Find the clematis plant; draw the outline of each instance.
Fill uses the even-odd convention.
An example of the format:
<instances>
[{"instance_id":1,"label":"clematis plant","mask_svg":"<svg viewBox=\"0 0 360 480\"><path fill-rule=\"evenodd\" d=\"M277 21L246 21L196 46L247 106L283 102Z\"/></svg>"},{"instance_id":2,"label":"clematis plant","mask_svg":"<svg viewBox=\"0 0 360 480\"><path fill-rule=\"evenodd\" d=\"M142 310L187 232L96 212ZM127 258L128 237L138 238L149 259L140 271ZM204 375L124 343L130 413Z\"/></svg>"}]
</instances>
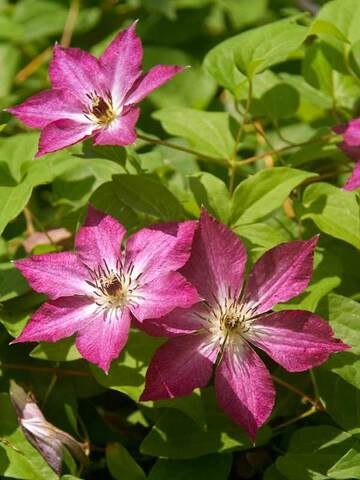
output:
<instances>
[{"instance_id":1,"label":"clematis plant","mask_svg":"<svg viewBox=\"0 0 360 480\"><path fill-rule=\"evenodd\" d=\"M159 320L146 322L147 331L154 335L164 335L172 338L158 349L151 362L146 375L146 386L140 400L157 400L190 394L194 388L206 386L210 380L215 366L215 389L218 402L225 412L255 440L256 432L269 416L274 404L275 393L270 374L253 347L263 350L274 360L291 373L307 370L326 361L331 353L347 349L347 345L334 338L330 326L318 316L310 312L299 310L285 310L273 312L272 308L280 302L284 302L301 293L308 285L312 272L312 260L317 237L304 241L295 241L279 245L265 253L255 264L246 282L243 281L247 257L245 248L240 239L227 227L221 224L203 210L198 228L195 234L191 257L181 271L197 289L204 300L187 309L178 309Z\"/></svg>"},{"instance_id":2,"label":"clematis plant","mask_svg":"<svg viewBox=\"0 0 360 480\"><path fill-rule=\"evenodd\" d=\"M11 381L10 390L10 397L18 418L19 423L24 434L27 439L39 452L52 469L60 476L63 458L64 446L66 446L75 457L83 464L87 463L84 446L66 432L57 428L46 420L35 400L25 392L23 388L18 385L13 381Z\"/></svg>"},{"instance_id":3,"label":"clematis plant","mask_svg":"<svg viewBox=\"0 0 360 480\"><path fill-rule=\"evenodd\" d=\"M84 358L98 365L107 373L113 358L117 357L126 343L132 318L140 325L146 318L157 318L165 315L177 307L187 308L199 299L197 292L176 270L183 266L189 257L196 222L170 223L144 228L128 238L125 251L120 246L126 234L125 228L114 218L90 207L85 222L75 237L75 252L65 252L37 255L15 262L16 267L21 271L35 291L46 294L50 299L37 310L20 335L13 343L36 341L55 342L76 333L76 347Z\"/></svg>"},{"instance_id":4,"label":"clematis plant","mask_svg":"<svg viewBox=\"0 0 360 480\"><path fill-rule=\"evenodd\" d=\"M344 190L352 191L360 187L360 119L356 119L351 121L345 125L340 125L336 126L333 130L338 134L343 135L343 141L337 145L348 157L355 161L355 165L351 175L344 186Z\"/></svg>"},{"instance_id":5,"label":"clematis plant","mask_svg":"<svg viewBox=\"0 0 360 480\"><path fill-rule=\"evenodd\" d=\"M85 51L77 48L64 48L58 45L54 46L54 55L49 67L49 73L52 89L32 96L23 103L8 110L28 126L42 129L37 157L62 149L90 137L94 137L94 145L131 145L136 139L135 125L141 111L135 106L150 93L184 69L178 66L158 65L152 68L147 74L143 74L141 65L143 53L141 41L135 32L136 21L129 28L119 33L98 59Z\"/></svg>"}]
</instances>

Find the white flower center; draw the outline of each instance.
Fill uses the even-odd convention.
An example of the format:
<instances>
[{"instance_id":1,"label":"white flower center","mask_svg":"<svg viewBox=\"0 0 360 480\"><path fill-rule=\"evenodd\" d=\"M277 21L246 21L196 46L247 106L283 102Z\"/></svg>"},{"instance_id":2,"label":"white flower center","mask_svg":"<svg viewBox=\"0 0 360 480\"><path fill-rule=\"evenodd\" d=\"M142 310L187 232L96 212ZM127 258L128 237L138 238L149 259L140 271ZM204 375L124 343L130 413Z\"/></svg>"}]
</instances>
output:
<instances>
[{"instance_id":1,"label":"white flower center","mask_svg":"<svg viewBox=\"0 0 360 480\"><path fill-rule=\"evenodd\" d=\"M91 103L87 106L83 112L86 118L91 121L96 123L103 127L108 125L118 116L118 112L114 109L112 99L111 93L109 92L102 96L95 91L86 95L89 99Z\"/></svg>"},{"instance_id":2,"label":"white flower center","mask_svg":"<svg viewBox=\"0 0 360 480\"><path fill-rule=\"evenodd\" d=\"M136 304L136 300L142 298L135 293L138 286L139 274L135 279L133 273L134 267L130 265L124 270L123 266L120 261L118 261L115 269L110 269L104 259L103 265L99 265L95 270L90 271L92 280L87 282L93 289L93 297L96 304L100 307L107 309L122 308L127 305Z\"/></svg>"}]
</instances>

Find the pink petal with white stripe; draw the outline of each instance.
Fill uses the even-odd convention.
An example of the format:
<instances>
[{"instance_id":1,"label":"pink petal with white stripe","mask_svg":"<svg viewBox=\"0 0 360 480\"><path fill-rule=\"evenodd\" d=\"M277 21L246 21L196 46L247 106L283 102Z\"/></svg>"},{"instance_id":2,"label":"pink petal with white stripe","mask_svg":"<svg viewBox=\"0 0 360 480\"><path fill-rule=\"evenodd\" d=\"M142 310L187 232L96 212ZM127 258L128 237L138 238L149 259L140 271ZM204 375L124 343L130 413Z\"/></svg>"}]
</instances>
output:
<instances>
[{"instance_id":1,"label":"pink petal with white stripe","mask_svg":"<svg viewBox=\"0 0 360 480\"><path fill-rule=\"evenodd\" d=\"M133 315L141 322L148 318L153 319L162 317L178 307L187 308L200 300L196 289L181 275L177 272L170 272L136 288L135 295L136 306L130 306Z\"/></svg>"},{"instance_id":2,"label":"pink petal with white stripe","mask_svg":"<svg viewBox=\"0 0 360 480\"><path fill-rule=\"evenodd\" d=\"M257 308L255 313L262 313L268 311L278 303L286 301L301 293L308 285L312 276L313 262L313 256L318 237L316 236L309 240L303 241L295 241L278 245L265 253L255 264L249 276L248 282L245 294L245 301Z\"/></svg>"},{"instance_id":3,"label":"pink petal with white stripe","mask_svg":"<svg viewBox=\"0 0 360 480\"><path fill-rule=\"evenodd\" d=\"M127 105L135 104L139 102L152 92L154 90L162 85L168 81L172 78L178 73L182 72L184 69L183 67L168 65L158 65L153 67L149 72L141 76L134 84L124 100L124 104Z\"/></svg>"},{"instance_id":4,"label":"pink petal with white stripe","mask_svg":"<svg viewBox=\"0 0 360 480\"><path fill-rule=\"evenodd\" d=\"M200 295L210 302L215 294L219 297L224 297L230 291L234 297L241 291L247 258L245 247L239 238L226 226L219 222L203 209L201 215L199 225L195 233L191 256L185 267L181 271L197 289Z\"/></svg>"},{"instance_id":5,"label":"pink petal with white stripe","mask_svg":"<svg viewBox=\"0 0 360 480\"><path fill-rule=\"evenodd\" d=\"M90 123L85 123L86 120L84 116L84 124L73 120L66 120L62 119L46 125L42 131L39 142L39 149L36 155L37 158L44 155L70 146L89 137L98 127L94 124Z\"/></svg>"},{"instance_id":6,"label":"pink petal with white stripe","mask_svg":"<svg viewBox=\"0 0 360 480\"><path fill-rule=\"evenodd\" d=\"M69 92L64 90L52 90L42 92L29 98L21 104L7 109L6 110L14 115L25 124L34 128L42 128L50 123L60 119L69 119L81 122L84 118L82 111L83 107L80 101Z\"/></svg>"},{"instance_id":7,"label":"pink petal with white stripe","mask_svg":"<svg viewBox=\"0 0 360 480\"><path fill-rule=\"evenodd\" d=\"M76 346L81 355L89 361L97 365L107 373L110 367L111 361L119 356L120 353L127 341L131 322L131 315L128 309L124 309L104 311L99 311L93 317L91 322L79 330L76 340Z\"/></svg>"},{"instance_id":8,"label":"pink petal with white stripe","mask_svg":"<svg viewBox=\"0 0 360 480\"><path fill-rule=\"evenodd\" d=\"M310 312L291 310L284 310L256 319L250 341L255 345L263 350L275 361L287 370L291 372L304 371L314 367L323 363L328 359L331 353L341 351L350 348L341 341L333 337L333 332L328 323L318 316Z\"/></svg>"},{"instance_id":9,"label":"pink petal with white stripe","mask_svg":"<svg viewBox=\"0 0 360 480\"><path fill-rule=\"evenodd\" d=\"M116 219L97 210L90 206L85 221L76 236L75 243L75 247L79 256L80 260L92 269L100 265L104 267L104 260L110 269L115 269L121 257L121 244L126 234L126 230Z\"/></svg>"},{"instance_id":10,"label":"pink petal with white stripe","mask_svg":"<svg viewBox=\"0 0 360 480\"><path fill-rule=\"evenodd\" d=\"M63 338L71 336L80 329L86 327L94 315L97 307L91 300L84 296L76 296L72 297L63 297L53 301L44 304L36 311L19 336L11 343L17 343L39 341L55 342Z\"/></svg>"},{"instance_id":11,"label":"pink petal with white stripe","mask_svg":"<svg viewBox=\"0 0 360 480\"><path fill-rule=\"evenodd\" d=\"M129 238L126 247L126 266L134 266L134 276L141 275L141 280L142 284L146 283L173 270L177 270L183 266L190 256L193 237L197 222L191 221L155 225L145 228L134 234Z\"/></svg>"},{"instance_id":12,"label":"pink petal with white stripe","mask_svg":"<svg viewBox=\"0 0 360 480\"><path fill-rule=\"evenodd\" d=\"M273 408L275 397L275 393L270 374L261 360L258 356L247 344L243 343L225 347L220 365L217 367L215 377L215 390L217 399L221 407L233 421L243 427L254 442L257 430L269 417Z\"/></svg>"},{"instance_id":13,"label":"pink petal with white stripe","mask_svg":"<svg viewBox=\"0 0 360 480\"><path fill-rule=\"evenodd\" d=\"M157 350L147 370L145 389L140 398L141 401L156 400L188 395L197 387L205 387L208 383L212 375L213 365L216 359L218 352L218 347L210 343L209 337L199 334L192 334L180 337L171 339Z\"/></svg>"},{"instance_id":14,"label":"pink petal with white stripe","mask_svg":"<svg viewBox=\"0 0 360 480\"><path fill-rule=\"evenodd\" d=\"M88 278L88 272L86 268L79 260L76 255L70 252L62 252L58 253L52 253L32 256L24 259L15 261L15 265L22 273L35 291L46 294L49 298L54 299L65 296L87 294L89 291L89 287L85 280Z\"/></svg>"}]
</instances>

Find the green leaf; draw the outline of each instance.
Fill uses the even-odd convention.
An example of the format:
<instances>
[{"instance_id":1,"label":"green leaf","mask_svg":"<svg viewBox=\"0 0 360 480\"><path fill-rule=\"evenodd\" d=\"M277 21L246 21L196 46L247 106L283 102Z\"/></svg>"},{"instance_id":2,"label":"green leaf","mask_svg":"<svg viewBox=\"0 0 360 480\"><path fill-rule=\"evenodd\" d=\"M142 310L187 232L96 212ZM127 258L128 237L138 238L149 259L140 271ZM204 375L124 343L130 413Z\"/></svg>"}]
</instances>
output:
<instances>
[{"instance_id":1,"label":"green leaf","mask_svg":"<svg viewBox=\"0 0 360 480\"><path fill-rule=\"evenodd\" d=\"M177 199L156 177L144 175L116 175L114 178L115 187L117 190L117 196L123 204L143 214L152 216L163 221L185 220L186 216L183 208Z\"/></svg>"},{"instance_id":2,"label":"green leaf","mask_svg":"<svg viewBox=\"0 0 360 480\"><path fill-rule=\"evenodd\" d=\"M235 190L233 195L231 219L231 224L235 225L240 224L253 223L264 217L274 210L279 208L294 188L306 179L315 175L311 173L286 167L277 167L275 168L263 169L240 183Z\"/></svg>"},{"instance_id":3,"label":"green leaf","mask_svg":"<svg viewBox=\"0 0 360 480\"><path fill-rule=\"evenodd\" d=\"M227 223L230 211L230 194L224 182L210 173L204 172L200 172L188 177L190 188L193 193L199 207L205 206L209 212L225 224Z\"/></svg>"},{"instance_id":4,"label":"green leaf","mask_svg":"<svg viewBox=\"0 0 360 480\"><path fill-rule=\"evenodd\" d=\"M231 455L208 455L199 458L188 460L179 460L159 459L151 470L148 479L151 480L167 480L171 477L171 480L193 480L227 480L230 472L232 461Z\"/></svg>"},{"instance_id":5,"label":"green leaf","mask_svg":"<svg viewBox=\"0 0 360 480\"><path fill-rule=\"evenodd\" d=\"M117 443L112 443L107 445L106 450L106 459L108 468L113 478L117 480L144 480L146 477L144 472L140 466L136 462L126 449L121 444Z\"/></svg>"},{"instance_id":6,"label":"green leaf","mask_svg":"<svg viewBox=\"0 0 360 480\"><path fill-rule=\"evenodd\" d=\"M222 42L210 51L205 58L205 67L221 85L231 89L236 94L244 76L251 78L256 74L261 72L270 67L284 61L297 49L301 46L307 35L307 28L299 25L292 18L268 24L245 32Z\"/></svg>"},{"instance_id":7,"label":"green leaf","mask_svg":"<svg viewBox=\"0 0 360 480\"><path fill-rule=\"evenodd\" d=\"M329 476L334 479L340 479L347 480L351 478L360 479L360 443L358 440L354 445L336 464L332 466L328 472Z\"/></svg>"},{"instance_id":8,"label":"green leaf","mask_svg":"<svg viewBox=\"0 0 360 480\"><path fill-rule=\"evenodd\" d=\"M277 469L289 480L323 480L327 479L327 472L342 455L353 445L354 441L350 435L336 428L326 425L321 426L310 427L297 430L291 438L289 448L285 455L279 457L276 463Z\"/></svg>"},{"instance_id":9,"label":"green leaf","mask_svg":"<svg viewBox=\"0 0 360 480\"><path fill-rule=\"evenodd\" d=\"M227 113L211 112L204 112L187 108L173 107L175 108L168 108L157 111L152 116L160 121L165 131L171 135L178 136L185 138L194 149L202 154L222 159L227 159L233 154L235 143L229 128L229 116Z\"/></svg>"},{"instance_id":10,"label":"green leaf","mask_svg":"<svg viewBox=\"0 0 360 480\"><path fill-rule=\"evenodd\" d=\"M319 229L328 234L349 243L357 248L360 248L360 211L357 199L356 193L341 190L329 184L323 183L319 183L308 186L305 190L303 198L304 212L301 219L309 219L313 220Z\"/></svg>"},{"instance_id":11,"label":"green leaf","mask_svg":"<svg viewBox=\"0 0 360 480\"><path fill-rule=\"evenodd\" d=\"M232 23L236 29L238 29L246 25L256 23L264 17L267 11L267 0L253 0L250 2L247 0L218 0L218 3L229 16Z\"/></svg>"},{"instance_id":12,"label":"green leaf","mask_svg":"<svg viewBox=\"0 0 360 480\"><path fill-rule=\"evenodd\" d=\"M13 264L9 262L10 263L0 263L0 302L4 302L11 299L22 295L30 290L28 283L18 270L17 270Z\"/></svg>"},{"instance_id":13,"label":"green leaf","mask_svg":"<svg viewBox=\"0 0 360 480\"><path fill-rule=\"evenodd\" d=\"M40 342L30 353L30 357L45 360L53 361L57 362L70 361L76 360L81 358L81 356L76 348L74 340L71 336L70 338L65 338L55 343Z\"/></svg>"},{"instance_id":14,"label":"green leaf","mask_svg":"<svg viewBox=\"0 0 360 480\"><path fill-rule=\"evenodd\" d=\"M300 103L300 97L298 91L293 87L284 83L280 83L265 92L265 94L261 97L260 102L264 113L270 118L276 120L293 116L296 112Z\"/></svg>"},{"instance_id":15,"label":"green leaf","mask_svg":"<svg viewBox=\"0 0 360 480\"><path fill-rule=\"evenodd\" d=\"M0 44L0 63L1 67L0 74L0 98L4 97L10 93L15 73L18 68L20 61L20 54L19 50L15 47L9 44ZM0 26L1 29L1 23Z\"/></svg>"},{"instance_id":16,"label":"green leaf","mask_svg":"<svg viewBox=\"0 0 360 480\"><path fill-rule=\"evenodd\" d=\"M291 238L286 230L274 227L265 223L255 223L254 224L244 225L240 225L236 226L233 230L241 237L245 238L255 245L262 247L267 250L281 243L286 242L291 240Z\"/></svg>"},{"instance_id":17,"label":"green leaf","mask_svg":"<svg viewBox=\"0 0 360 480\"><path fill-rule=\"evenodd\" d=\"M349 41L345 35L337 28L335 24L330 21L323 20L322 18L315 18L309 30L308 35L318 35L325 34L330 35L342 41L342 42L349 43Z\"/></svg>"},{"instance_id":18,"label":"green leaf","mask_svg":"<svg viewBox=\"0 0 360 480\"><path fill-rule=\"evenodd\" d=\"M360 39L360 32L358 27L360 20L360 3L356 0L333 0L324 5L317 16L316 22L327 22L334 26L342 35L352 43Z\"/></svg>"}]
</instances>

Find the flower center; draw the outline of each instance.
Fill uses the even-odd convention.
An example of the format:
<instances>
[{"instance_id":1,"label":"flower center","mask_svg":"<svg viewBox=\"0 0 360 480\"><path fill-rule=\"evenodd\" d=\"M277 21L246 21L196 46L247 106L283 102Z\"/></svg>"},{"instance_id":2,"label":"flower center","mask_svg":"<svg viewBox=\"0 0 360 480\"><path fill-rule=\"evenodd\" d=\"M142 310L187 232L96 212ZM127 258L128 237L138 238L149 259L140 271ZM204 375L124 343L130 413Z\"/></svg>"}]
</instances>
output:
<instances>
[{"instance_id":1,"label":"flower center","mask_svg":"<svg viewBox=\"0 0 360 480\"><path fill-rule=\"evenodd\" d=\"M222 310L218 316L220 326L220 330L227 335L231 333L237 333L242 334L247 333L250 329L251 323L251 316L247 310L245 305L238 303L234 302L226 305Z\"/></svg>"},{"instance_id":2,"label":"flower center","mask_svg":"<svg viewBox=\"0 0 360 480\"><path fill-rule=\"evenodd\" d=\"M115 119L117 115L113 107L111 93L108 91L104 97L100 96L96 91L90 94L86 94L90 101L91 101L91 105L87 106L84 112L86 118L97 123L102 126L108 125Z\"/></svg>"}]
</instances>

